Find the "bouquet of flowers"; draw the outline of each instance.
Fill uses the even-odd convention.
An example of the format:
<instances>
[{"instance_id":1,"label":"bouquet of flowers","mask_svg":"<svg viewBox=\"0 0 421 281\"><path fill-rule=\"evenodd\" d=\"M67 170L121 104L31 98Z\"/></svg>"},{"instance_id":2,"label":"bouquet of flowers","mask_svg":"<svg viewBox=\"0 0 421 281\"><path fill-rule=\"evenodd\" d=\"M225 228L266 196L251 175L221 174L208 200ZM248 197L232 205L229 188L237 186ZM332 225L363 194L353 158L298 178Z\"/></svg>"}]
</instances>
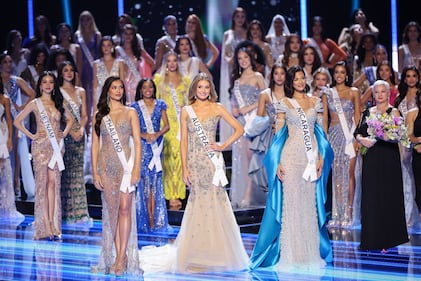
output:
<instances>
[{"instance_id":1,"label":"bouquet of flowers","mask_svg":"<svg viewBox=\"0 0 421 281\"><path fill-rule=\"evenodd\" d=\"M381 114L379 113L374 114L372 113L366 117L366 122L368 126L367 132L370 138L379 139L390 142L399 142L405 147L410 148L410 141L408 137L407 128L402 117L395 117L390 114L386 113ZM361 154L363 155L367 152L368 148L363 146L360 149Z\"/></svg>"}]
</instances>

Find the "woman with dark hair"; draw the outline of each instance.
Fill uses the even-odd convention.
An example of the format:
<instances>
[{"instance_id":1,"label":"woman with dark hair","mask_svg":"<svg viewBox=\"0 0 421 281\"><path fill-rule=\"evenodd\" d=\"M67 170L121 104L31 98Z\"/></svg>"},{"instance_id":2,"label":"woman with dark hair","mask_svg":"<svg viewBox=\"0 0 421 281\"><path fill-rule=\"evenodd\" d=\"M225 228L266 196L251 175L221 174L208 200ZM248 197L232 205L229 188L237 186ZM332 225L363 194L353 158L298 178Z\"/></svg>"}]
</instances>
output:
<instances>
[{"instance_id":1,"label":"woman with dark hair","mask_svg":"<svg viewBox=\"0 0 421 281\"><path fill-rule=\"evenodd\" d=\"M230 79L232 71L234 54L235 49L240 42L246 40L246 35L248 23L247 20L247 14L244 8L238 6L233 12L231 18L231 25L229 29L225 31L222 43L221 57L219 99L224 106L231 114L230 96L229 92L230 84ZM232 131L229 126L225 121L221 120L219 127L220 140L224 141L231 135Z\"/></svg>"},{"instance_id":2,"label":"woman with dark hair","mask_svg":"<svg viewBox=\"0 0 421 281\"><path fill-rule=\"evenodd\" d=\"M421 208L421 112L421 89L419 86L416 92L416 103L417 107L412 110L408 112L406 119L406 124L408 128L408 135L412 144L413 149L412 152L412 171L414 176L415 184L415 194L413 194L414 189L412 189L412 193L409 192L411 201L407 200L407 187L404 186L405 202L405 213L408 214L409 213L414 220L409 222L407 218L407 223L408 227L414 227L419 220L419 208ZM415 201L418 205L418 209L414 202L414 198L415 196ZM416 89L412 89L413 91Z\"/></svg>"},{"instance_id":3,"label":"woman with dark hair","mask_svg":"<svg viewBox=\"0 0 421 281\"><path fill-rule=\"evenodd\" d=\"M363 33L370 33L376 36L377 37L379 30L373 23L369 21L364 11L360 8L357 8L353 13L351 17L351 20L352 24L359 24L363 30Z\"/></svg>"},{"instance_id":4,"label":"woman with dark hair","mask_svg":"<svg viewBox=\"0 0 421 281\"><path fill-rule=\"evenodd\" d=\"M264 79L260 72L258 72L254 61L254 53L245 47L237 46L234 55L233 71L231 75L231 85L230 90L231 108L233 116L240 122L246 131L251 126L257 110L258 104L258 97L262 90L266 88ZM234 143L232 149L232 178L230 192L230 196L231 202L234 208L247 208L253 205L258 206L263 206L267 195L262 188L258 188L259 184L265 186L265 183L257 182L253 182L251 177L248 174L252 152L250 148L251 143L249 137L243 136Z\"/></svg>"},{"instance_id":5,"label":"woman with dark hair","mask_svg":"<svg viewBox=\"0 0 421 281\"><path fill-rule=\"evenodd\" d=\"M112 37L112 39L115 45L120 45L121 43L124 31L124 27L126 24L130 24L136 26L134 21L133 21L131 16L129 14L123 13L118 18L115 29L115 33ZM136 33L136 37L138 41L139 45L142 50L144 50L144 46L143 37L138 33Z\"/></svg>"},{"instance_id":6,"label":"woman with dark hair","mask_svg":"<svg viewBox=\"0 0 421 281\"><path fill-rule=\"evenodd\" d=\"M399 72L402 72L403 68L410 65L415 65L418 69L421 68L421 27L418 22L414 21L410 21L405 27L402 36L402 45L400 45L398 50L399 60L398 59L399 65Z\"/></svg>"},{"instance_id":7,"label":"woman with dark hair","mask_svg":"<svg viewBox=\"0 0 421 281\"><path fill-rule=\"evenodd\" d=\"M324 207L326 190L326 184L333 156L333 152L322 129L323 120L323 107L320 98L308 96L309 87L306 83L304 71L300 66L293 66L288 70L285 83L285 97L277 105L277 111L276 134L264 160L268 175L269 191L265 211L257 240L251 256L251 268L275 266L276 270L288 270L295 268L307 270L320 267L333 260L332 251L326 225L326 216Z\"/></svg>"},{"instance_id":8,"label":"woman with dark hair","mask_svg":"<svg viewBox=\"0 0 421 281\"><path fill-rule=\"evenodd\" d=\"M69 51L73 58L73 60L77 69L77 73L82 73L83 62L82 61L82 52L80 46L80 45L73 42L72 34L72 30L70 26L66 23L62 22L64 23L60 23L57 27L57 44L51 46L51 50L61 47L67 49Z\"/></svg>"},{"instance_id":9,"label":"woman with dark hair","mask_svg":"<svg viewBox=\"0 0 421 281\"><path fill-rule=\"evenodd\" d=\"M142 155L141 178L137 191L137 203L136 207L137 215L137 230L142 233L153 231L164 231L169 228L168 224L167 211L162 176L162 165L163 135L170 130L167 114L166 115L167 106L163 100L156 98L156 87L154 82L149 78L143 78L139 83L136 89L136 102L130 106L135 108L140 121L140 134L142 145Z\"/></svg>"},{"instance_id":10,"label":"woman with dark hair","mask_svg":"<svg viewBox=\"0 0 421 281\"><path fill-rule=\"evenodd\" d=\"M285 65L288 69L293 66L295 66L299 65L299 61L298 56L303 47L303 42L298 34L290 34L287 38L285 45L284 53L277 58L276 63Z\"/></svg>"},{"instance_id":11,"label":"woman with dark hair","mask_svg":"<svg viewBox=\"0 0 421 281\"><path fill-rule=\"evenodd\" d=\"M34 224L34 239L61 239L62 231L61 233L62 217L60 189L61 185L60 179L61 173L65 168L63 160L63 138L67 136L73 123L73 120L63 106L63 97L59 89L56 77L52 72L46 71L40 77L37 84L35 100L31 101L16 117L13 124L23 133L32 140L32 149L33 165L35 177L35 196L34 215L35 219ZM32 111L35 114L37 129L34 135L24 126L22 122Z\"/></svg>"},{"instance_id":12,"label":"woman with dark hair","mask_svg":"<svg viewBox=\"0 0 421 281\"><path fill-rule=\"evenodd\" d=\"M30 85L32 89L35 89L40 75L46 70L47 63L49 55L49 51L44 43L40 43L32 48L27 67L25 69L20 76Z\"/></svg>"},{"instance_id":13,"label":"woman with dark hair","mask_svg":"<svg viewBox=\"0 0 421 281\"><path fill-rule=\"evenodd\" d=\"M12 58L6 53L2 53L0 56L0 75L4 88L4 92L10 99L10 108L13 118L16 118L17 114L25 108L25 106L31 102L35 96L35 92L22 78L12 74L13 62ZM14 131L13 134L13 150L11 154L11 158L13 177L14 190L17 197L21 196L20 174L22 174L22 181L26 192L29 197L34 196L35 183L30 160L28 156L29 153L27 137L21 133Z\"/></svg>"},{"instance_id":14,"label":"woman with dark hair","mask_svg":"<svg viewBox=\"0 0 421 281\"><path fill-rule=\"evenodd\" d=\"M99 272L121 276L126 272L133 274L139 274L138 244L136 225L136 214L135 189L140 179L141 157L140 124L135 110L126 106L126 95L123 80L118 77L109 77L104 83L103 89L98 102L98 111L94 114L92 140L92 169L95 188L101 191L101 195L103 207L102 212L103 223L102 236L102 247L98 264L92 268L92 272Z\"/></svg>"},{"instance_id":15,"label":"woman with dark hair","mask_svg":"<svg viewBox=\"0 0 421 281\"><path fill-rule=\"evenodd\" d=\"M75 69L76 71L76 65L74 62L73 57L70 52L66 49L62 47L58 47L51 50L50 54L47 61L46 70L53 72L53 74L57 75L57 70L59 66L62 62L67 61L71 62Z\"/></svg>"},{"instance_id":16,"label":"woman with dark hair","mask_svg":"<svg viewBox=\"0 0 421 281\"><path fill-rule=\"evenodd\" d=\"M164 19L162 28L165 34L165 35L160 38L156 41L155 48L155 64L159 72L159 69L164 62L163 59L165 55L169 52L174 52L174 50L178 36L177 34L178 30L177 18L172 15L167 15Z\"/></svg>"},{"instance_id":17,"label":"woman with dark hair","mask_svg":"<svg viewBox=\"0 0 421 281\"><path fill-rule=\"evenodd\" d=\"M210 77L212 77L208 69L201 59L195 56L192 51L192 46L190 38L184 35L178 37L174 51L178 54L180 62L180 66L182 71L185 76L189 77L190 81L192 81L196 75L200 72L204 72Z\"/></svg>"},{"instance_id":18,"label":"woman with dark hair","mask_svg":"<svg viewBox=\"0 0 421 281\"><path fill-rule=\"evenodd\" d=\"M267 42L264 35L265 31L264 32L263 26L259 20L253 20L249 25L247 31L247 40L249 40L256 44L262 50L260 50L264 55L262 65L263 69L259 69L259 70L265 78L269 73L269 72L272 67L273 63L271 50L270 46Z\"/></svg>"},{"instance_id":19,"label":"woman with dark hair","mask_svg":"<svg viewBox=\"0 0 421 281\"><path fill-rule=\"evenodd\" d=\"M304 69L307 81L305 82L309 85L311 85L313 81L313 74L320 66L321 68L321 62L316 49L315 47L309 45L305 45L301 50L298 55L299 63L300 66Z\"/></svg>"},{"instance_id":20,"label":"woman with dark hair","mask_svg":"<svg viewBox=\"0 0 421 281\"><path fill-rule=\"evenodd\" d=\"M44 43L49 49L56 41L56 36L51 33L51 28L48 20L46 16L42 15L40 15L35 18L34 23L34 36L28 40L24 40L27 42L24 42L24 47L31 49L36 45L40 43Z\"/></svg>"},{"instance_id":21,"label":"woman with dark hair","mask_svg":"<svg viewBox=\"0 0 421 281\"><path fill-rule=\"evenodd\" d=\"M9 152L10 153L12 151L13 143L12 144L13 126L13 122L10 107L10 98L4 94L4 86L0 78L0 179L0 220L15 220L21 222L24 218L24 216L16 210L15 195L13 185L13 178Z\"/></svg>"},{"instance_id":22,"label":"woman with dark hair","mask_svg":"<svg viewBox=\"0 0 421 281\"><path fill-rule=\"evenodd\" d=\"M132 104L135 100L136 88L139 82L143 78L152 78L152 71L155 67L154 61L146 51L141 49L135 35L136 35L136 27L130 24L126 24L124 27L123 39L120 44L116 49L118 55L125 63L125 73L124 80L126 88L127 98L127 103L128 105Z\"/></svg>"},{"instance_id":23,"label":"woman with dark hair","mask_svg":"<svg viewBox=\"0 0 421 281\"><path fill-rule=\"evenodd\" d=\"M64 154L64 163L66 167L62 174L61 181L62 217L68 223L84 223L92 221L89 216L85 186L84 181L84 173L83 169L84 165L85 127L87 120L86 98L84 89L80 87L75 86L76 74L74 67L69 61L65 61L58 67L58 83L64 99L64 105L71 114L71 118L73 118L73 124L68 136L64 138L65 153Z\"/></svg>"},{"instance_id":24,"label":"woman with dark hair","mask_svg":"<svg viewBox=\"0 0 421 281\"><path fill-rule=\"evenodd\" d=\"M405 220L403 185L400 156L398 144L403 139L407 138L406 133L398 127L395 138L390 138L388 134L375 134L369 132L374 130L377 132L378 128L373 128L373 122L379 123L388 122L386 120L393 120L394 123L402 121L398 110L389 104L390 89L388 82L381 80L377 80L373 85L373 89L376 101L376 105L364 111L360 124L355 132L355 138L364 148L362 167L361 221L361 240L359 248L362 250L380 250L383 254L390 248L408 242L407 226Z\"/></svg>"},{"instance_id":25,"label":"woman with dark hair","mask_svg":"<svg viewBox=\"0 0 421 281\"><path fill-rule=\"evenodd\" d=\"M405 197L405 211L407 226L414 229L418 227L419 217L418 213L421 208L421 194L419 190L416 190L415 181L412 166L412 158L413 154L411 150L401 145L399 147L402 172L403 185ZM401 81L398 86L399 93L394 105L399 111L407 124L406 120L409 114L410 113L417 110L417 105L419 101L417 101L417 96L421 88L420 76L420 72L418 68L414 66L407 66L403 68L401 75ZM416 204L418 205L414 205L414 197Z\"/></svg>"},{"instance_id":26,"label":"woman with dark hair","mask_svg":"<svg viewBox=\"0 0 421 281\"><path fill-rule=\"evenodd\" d=\"M13 75L19 76L26 67L28 63L28 60L30 55L30 51L26 48L22 48L22 36L20 31L14 29L9 31L6 41L6 53L12 58L13 62L13 66L12 71Z\"/></svg>"},{"instance_id":27,"label":"woman with dark hair","mask_svg":"<svg viewBox=\"0 0 421 281\"><path fill-rule=\"evenodd\" d=\"M212 68L219 55L219 51L215 45L210 41L204 33L200 19L196 14L192 14L187 17L185 28L186 35L191 39L192 47L193 54L201 59L205 64L207 68Z\"/></svg>"},{"instance_id":28,"label":"woman with dark hair","mask_svg":"<svg viewBox=\"0 0 421 281\"><path fill-rule=\"evenodd\" d=\"M329 226L336 227L350 227L353 223L353 206L355 190L355 176L356 154L357 145L353 135L357 124L359 124L361 112L360 105L360 93L357 88L352 87L352 75L345 61L339 61L333 68L333 76L332 87L326 91L330 121L328 132L328 138L334 152L335 157L332 168L332 217L329 222Z\"/></svg>"},{"instance_id":29,"label":"woman with dark hair","mask_svg":"<svg viewBox=\"0 0 421 281\"><path fill-rule=\"evenodd\" d=\"M93 108L88 108L88 114L90 115L97 110L97 103L103 87L105 81L108 77L113 76L120 77L124 77L124 62L121 60L116 58L115 46L113 41L110 36L103 36L100 41L99 58L94 61L93 70L93 78L94 76L93 85L94 91L93 104Z\"/></svg>"},{"instance_id":30,"label":"woman with dark hair","mask_svg":"<svg viewBox=\"0 0 421 281\"><path fill-rule=\"evenodd\" d=\"M347 56L344 50L341 49L336 42L329 38L326 38L323 34L323 19L319 16L314 16L311 23L312 37L304 40L304 44L313 46L316 50L321 62L323 66L327 68L331 68L339 61L345 60Z\"/></svg>"}]
</instances>

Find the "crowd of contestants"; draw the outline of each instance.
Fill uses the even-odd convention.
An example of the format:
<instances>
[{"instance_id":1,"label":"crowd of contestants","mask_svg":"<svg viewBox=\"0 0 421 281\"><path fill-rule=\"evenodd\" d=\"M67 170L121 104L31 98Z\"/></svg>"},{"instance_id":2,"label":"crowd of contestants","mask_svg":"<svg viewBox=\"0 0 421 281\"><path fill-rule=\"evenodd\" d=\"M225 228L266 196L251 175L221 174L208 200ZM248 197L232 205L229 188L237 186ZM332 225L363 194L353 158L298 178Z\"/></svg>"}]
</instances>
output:
<instances>
[{"instance_id":1,"label":"crowd of contestants","mask_svg":"<svg viewBox=\"0 0 421 281\"><path fill-rule=\"evenodd\" d=\"M416 22L410 21L402 32L402 43L399 47L399 69L393 69L385 47L378 42L378 34L384 32L368 21L362 9L355 10L350 27L344 27L337 40L325 37L323 31L324 20L320 17L312 18L309 39L290 32L283 16L275 15L267 32L259 20L248 21L245 9L238 7L233 11L231 27L224 33L221 51L204 34L199 16L192 14L187 17L183 35L179 35L178 19L171 14L163 19L164 35L156 41L154 54L149 54L129 15L123 14L118 18L114 35L103 35L96 26L93 15L88 11L81 12L75 33L67 23L59 24L53 36L46 16L35 18L35 36L24 40L19 30L10 30L6 49L0 56L0 217L20 221L24 216L15 210L15 196L21 196L21 183L26 196L35 199L34 239L60 239L62 222L73 224L88 224L92 221L88 212L85 184L91 182L101 193L103 208L103 244L98 265L91 270L121 275L125 272L171 271L176 272L234 270L276 265L278 269L301 265L321 266L333 260L327 229L362 227L360 249L384 251L408 241L408 233L421 231L419 211L421 207L421 92L420 80L421 52L421 26ZM246 253L231 209L265 205L265 212L256 244L250 259ZM169 231L167 209L180 210L188 187L190 191L180 231L174 244L157 247L145 247L138 251L137 232ZM367 120L380 114L403 119L410 142L409 147L388 138L372 138ZM223 188L227 184L221 151L232 150L232 170L229 193ZM219 55L221 59L219 90L217 95L211 72ZM331 207L327 203L327 189L331 190Z\"/></svg>"}]
</instances>

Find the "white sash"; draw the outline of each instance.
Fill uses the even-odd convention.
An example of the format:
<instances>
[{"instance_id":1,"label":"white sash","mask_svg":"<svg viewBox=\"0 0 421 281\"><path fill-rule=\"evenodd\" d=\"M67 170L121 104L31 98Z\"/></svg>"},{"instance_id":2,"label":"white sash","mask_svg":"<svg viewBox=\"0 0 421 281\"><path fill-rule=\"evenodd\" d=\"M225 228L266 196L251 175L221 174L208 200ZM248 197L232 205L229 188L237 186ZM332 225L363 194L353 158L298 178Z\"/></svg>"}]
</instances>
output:
<instances>
[{"instance_id":1,"label":"white sash","mask_svg":"<svg viewBox=\"0 0 421 281\"><path fill-rule=\"evenodd\" d=\"M80 123L81 117L80 109L70 96L64 89L60 87L60 90L63 96L69 105L71 110L72 115L73 115L77 122L78 123Z\"/></svg>"},{"instance_id":2,"label":"white sash","mask_svg":"<svg viewBox=\"0 0 421 281\"><path fill-rule=\"evenodd\" d=\"M176 36L176 40L173 40L168 34L165 38L166 41L171 48L173 50L174 50L176 45L176 41L178 37L179 36Z\"/></svg>"},{"instance_id":3,"label":"white sash","mask_svg":"<svg viewBox=\"0 0 421 281\"><path fill-rule=\"evenodd\" d=\"M239 108L244 108L242 107L246 106L243 98L242 97L239 87L240 86L239 79L236 79L234 83L234 95L238 103ZM251 125L253 120L256 116L256 114L257 110L253 110L249 112L243 115L243 116L245 120L244 130L247 131Z\"/></svg>"},{"instance_id":4,"label":"white sash","mask_svg":"<svg viewBox=\"0 0 421 281\"><path fill-rule=\"evenodd\" d=\"M172 83L169 83L170 92L172 97L173 104L175 109L178 122L179 126L178 127L178 131L176 137L179 141L180 139L180 118L181 108L179 104L176 91Z\"/></svg>"},{"instance_id":5,"label":"white sash","mask_svg":"<svg viewBox=\"0 0 421 281\"><path fill-rule=\"evenodd\" d=\"M313 148L310 133L310 127L305 113L298 103L295 99L290 98L289 101L297 111L303 135L303 140L306 151L307 159L308 159L308 163L304 171L302 176L306 181L310 180L311 182L317 180L316 156Z\"/></svg>"},{"instance_id":6,"label":"white sash","mask_svg":"<svg viewBox=\"0 0 421 281\"><path fill-rule=\"evenodd\" d=\"M130 71L139 82L142 78L141 75L136 67L133 63L132 59L130 59L124 50L121 46L117 46L116 48L119 53L128 66Z\"/></svg>"},{"instance_id":7,"label":"white sash","mask_svg":"<svg viewBox=\"0 0 421 281\"><path fill-rule=\"evenodd\" d=\"M216 186L224 186L228 184L228 180L225 173L224 166L224 161L222 153L218 153L218 156L214 151L210 151L208 148L209 141L198 118L193 109L192 106L184 106L195 128L196 133L200 140L215 168L215 172L213 177L212 184Z\"/></svg>"},{"instance_id":8,"label":"white sash","mask_svg":"<svg viewBox=\"0 0 421 281\"><path fill-rule=\"evenodd\" d=\"M162 171L161 157L160 156L163 149L163 139L159 145L158 146L157 141L156 141L151 144L153 156L148 166L148 168L152 171L155 166L156 168L156 172L158 172ZM146 124L147 133L151 134L155 133L152 122L151 117L147 108L144 102L144 100L139 100L138 103L139 106Z\"/></svg>"},{"instance_id":9,"label":"white sash","mask_svg":"<svg viewBox=\"0 0 421 281\"><path fill-rule=\"evenodd\" d=\"M319 46L315 40L313 39L315 38L309 38L309 43L307 44L315 48L317 52L322 63L324 62L324 58L321 50Z\"/></svg>"},{"instance_id":10,"label":"white sash","mask_svg":"<svg viewBox=\"0 0 421 281\"><path fill-rule=\"evenodd\" d=\"M124 152L123 148L119 139L119 137L114 125L109 115L104 116L104 123L107 130L112 140L114 148L123 167L124 172L121 183L120 187L120 191L125 193L127 192L131 192L135 191L135 186L131 184L131 174L134 164L134 146L132 138L130 138L130 144L131 154L129 159L127 162Z\"/></svg>"},{"instance_id":11,"label":"white sash","mask_svg":"<svg viewBox=\"0 0 421 281\"><path fill-rule=\"evenodd\" d=\"M61 153L61 149L63 146L63 138L60 142L60 146L57 140L54 131L47 114L41 100L37 97L36 102L37 106L40 113L40 118L47 132L47 135L49 139L53 149L53 155L48 164L49 169L54 169L56 162L60 171L63 171L65 168L63 158Z\"/></svg>"},{"instance_id":12,"label":"white sash","mask_svg":"<svg viewBox=\"0 0 421 281\"><path fill-rule=\"evenodd\" d=\"M94 59L91 53L84 40L82 35L79 35L78 37L79 41L79 45L80 45L91 67L93 68ZM96 36L96 34L93 35Z\"/></svg>"},{"instance_id":13,"label":"white sash","mask_svg":"<svg viewBox=\"0 0 421 281\"><path fill-rule=\"evenodd\" d=\"M39 78L39 76L34 66L32 65L28 65L28 68L36 84Z\"/></svg>"},{"instance_id":14,"label":"white sash","mask_svg":"<svg viewBox=\"0 0 421 281\"><path fill-rule=\"evenodd\" d=\"M197 48L193 40L193 39L190 38L190 42L191 42L192 49L194 56L198 57L199 58L200 58L198 52Z\"/></svg>"},{"instance_id":15,"label":"white sash","mask_svg":"<svg viewBox=\"0 0 421 281\"><path fill-rule=\"evenodd\" d=\"M350 157L350 159L354 158L356 156L353 143L354 141L354 137L352 133L355 129L356 127L354 121L352 122L352 126L351 131L348 127L347 121L346 121L343 110L340 98L338 93L335 87L330 89L332 90L331 91L333 96L333 100L334 106L338 115L341 127L342 130L346 140L345 153L346 154Z\"/></svg>"}]
</instances>

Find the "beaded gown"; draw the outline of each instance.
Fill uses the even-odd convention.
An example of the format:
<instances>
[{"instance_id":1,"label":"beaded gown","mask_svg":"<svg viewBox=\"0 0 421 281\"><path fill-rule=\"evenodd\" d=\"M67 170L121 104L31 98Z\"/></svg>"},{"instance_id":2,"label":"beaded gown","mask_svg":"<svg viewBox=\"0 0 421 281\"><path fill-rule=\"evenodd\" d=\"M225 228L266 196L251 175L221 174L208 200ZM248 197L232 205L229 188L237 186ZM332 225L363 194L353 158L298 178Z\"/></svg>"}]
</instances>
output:
<instances>
[{"instance_id":1,"label":"beaded gown","mask_svg":"<svg viewBox=\"0 0 421 281\"><path fill-rule=\"evenodd\" d=\"M92 271L108 273L111 266L115 261L115 247L114 242L117 230L118 215L120 198L120 186L123 175L123 167L114 148L113 144L103 119L100 126L100 139L102 146L98 155L98 173L104 186L104 190L101 194L102 204L102 247L98 264L92 268ZM127 266L127 272L131 274L139 274L138 245L136 222L136 209L135 196L133 193L131 205L131 229L127 246L127 255L128 259ZM129 142L132 135L132 131L130 122L127 118L128 113L122 113L119 122L113 121L126 158L130 155L130 149Z\"/></svg>"},{"instance_id":2,"label":"beaded gown","mask_svg":"<svg viewBox=\"0 0 421 281\"><path fill-rule=\"evenodd\" d=\"M285 101L289 98L284 98L276 107L278 112L285 113L286 124L275 136L264 161L269 176L269 193L265 211L257 240L251 258L251 268L274 266L278 270L284 270L293 268L308 269L321 267L332 260L332 251L326 227L326 216L324 208L326 197L326 183L333 156L333 152L322 129L316 122L318 113L323 112L323 106L319 98L314 107L305 111L309 127L310 136L314 153L322 155L324 162L321 177L313 182L303 179L303 173L308 163L301 125L301 120L296 109L289 107ZM281 183L275 172L280 162L284 169L284 179Z\"/></svg>"},{"instance_id":3,"label":"beaded gown","mask_svg":"<svg viewBox=\"0 0 421 281\"><path fill-rule=\"evenodd\" d=\"M96 60L94 65L96 68L96 77L98 81L97 88L95 89L95 93L94 104L96 104L97 103L101 93L104 83L107 78L111 76L115 76L118 77L119 75L119 64L120 60L116 59L115 58L112 67L108 73L108 71L103 59L104 58L99 58L101 59Z\"/></svg>"},{"instance_id":4,"label":"beaded gown","mask_svg":"<svg viewBox=\"0 0 421 281\"><path fill-rule=\"evenodd\" d=\"M153 231L164 231L169 228L168 221L166 203L164 195L164 190L162 176L162 171L157 172L155 165L151 171L148 166L151 161L153 156L152 145L142 138L141 140L142 146L142 155L141 178L137 190L136 210L137 216L137 227L138 231L143 233ZM159 132L162 111L167 109L166 103L159 99L157 99L151 117L152 124L155 132ZM141 133L147 133L147 127L142 112L138 103L136 101L132 106L137 112L140 121ZM149 223L147 208L147 203L152 195L154 199L154 225L152 228ZM160 144L163 140L163 136L160 136L157 140L157 144ZM162 159L162 151L161 153L161 161Z\"/></svg>"},{"instance_id":5,"label":"beaded gown","mask_svg":"<svg viewBox=\"0 0 421 281\"><path fill-rule=\"evenodd\" d=\"M266 182L259 183L253 182L251 177L249 175L250 163L252 152L250 149L251 141L247 136L241 136L232 146L232 171L230 191L230 199L234 208L264 205L266 200L266 194L263 188L258 186L265 186ZM245 106L250 105L256 102L261 91L261 90L251 85L243 84L244 85L239 85L240 93L243 99ZM238 103L234 94L231 97L231 103L236 107L238 107ZM245 124L245 119L241 114L237 119L243 127ZM258 164L255 164L261 167L262 163ZM250 191L250 195L246 193Z\"/></svg>"},{"instance_id":6,"label":"beaded gown","mask_svg":"<svg viewBox=\"0 0 421 281\"><path fill-rule=\"evenodd\" d=\"M63 159L66 167L61 176L61 190L62 214L63 220L69 223L84 222L88 222L90 218L89 216L86 191L84 180L84 173L83 169L84 165L85 135L78 141L74 140L72 136L69 133L64 139L65 151ZM82 100L80 94L80 88L77 88L76 93L77 97L77 101L73 101L79 106L79 113L81 110ZM75 117L71 131L76 132L80 130L80 124ZM68 102L64 98L64 104L69 110L73 116L75 114Z\"/></svg>"},{"instance_id":7,"label":"beaded gown","mask_svg":"<svg viewBox=\"0 0 421 281\"><path fill-rule=\"evenodd\" d=\"M145 247L141 249L140 254L141 266L145 273L156 272L201 272L242 270L247 268L249 262L247 254L242 243L241 235L232 210L229 199L225 190L222 186L216 186L212 184L215 169L196 132L195 127L189 118L188 125L188 140L187 163L191 181L190 193L179 233L173 245L166 245L162 247ZM220 118L213 116L201 121L204 131L210 142L214 142L215 138L217 125Z\"/></svg>"},{"instance_id":8,"label":"beaded gown","mask_svg":"<svg viewBox=\"0 0 421 281\"><path fill-rule=\"evenodd\" d=\"M35 115L37 131L44 131L46 137L35 140L32 141L32 146L33 166L35 178L35 185L34 222L34 239L41 239L49 236L47 225L51 223L45 219L44 214L47 203L47 189L48 173L51 169L47 166L53 155L53 150L52 146L40 117L40 113L37 106L35 106L34 115ZM54 170L54 192L55 198L54 203L53 226L57 232L61 233L62 218L61 199L61 174L56 163ZM58 144L62 141L59 137L61 113L55 108L50 112L46 107L46 111L55 134ZM62 153L64 152L62 148Z\"/></svg>"},{"instance_id":9,"label":"beaded gown","mask_svg":"<svg viewBox=\"0 0 421 281\"><path fill-rule=\"evenodd\" d=\"M347 205L349 189L349 181L350 157L345 152L345 147L347 143L339 121L334 124L330 124L328 131L328 139L331 145L335 155L332 168L332 222L339 223L353 218L346 218L346 213L347 207L352 207ZM347 127L350 131L353 127L354 105L350 99L341 98L340 100L345 119L347 123ZM333 95L330 90L326 95L328 100L328 107L330 112L337 116L337 112L334 103ZM339 117L336 118L338 121Z\"/></svg>"},{"instance_id":10,"label":"beaded gown","mask_svg":"<svg viewBox=\"0 0 421 281\"><path fill-rule=\"evenodd\" d=\"M182 172L180 150L180 141L176 138L179 131L179 123L173 101L169 86L163 82L164 77L159 74L155 74L154 79L153 79L157 87L157 97L163 100L167 105L167 113L170 129L164 136L164 145L162 165L163 165L163 180L165 196L166 200L175 199L184 199L186 195L186 186L182 179ZM178 103L181 107L186 103L188 87L191 81L188 78L184 77L183 80L175 89L177 96Z\"/></svg>"},{"instance_id":11,"label":"beaded gown","mask_svg":"<svg viewBox=\"0 0 421 281\"><path fill-rule=\"evenodd\" d=\"M0 220L3 219L24 220L24 216L16 210L14 189L13 188L13 181L11 165L7 144L9 133L7 124L4 113L5 109L1 103L0 105Z\"/></svg>"}]
</instances>

